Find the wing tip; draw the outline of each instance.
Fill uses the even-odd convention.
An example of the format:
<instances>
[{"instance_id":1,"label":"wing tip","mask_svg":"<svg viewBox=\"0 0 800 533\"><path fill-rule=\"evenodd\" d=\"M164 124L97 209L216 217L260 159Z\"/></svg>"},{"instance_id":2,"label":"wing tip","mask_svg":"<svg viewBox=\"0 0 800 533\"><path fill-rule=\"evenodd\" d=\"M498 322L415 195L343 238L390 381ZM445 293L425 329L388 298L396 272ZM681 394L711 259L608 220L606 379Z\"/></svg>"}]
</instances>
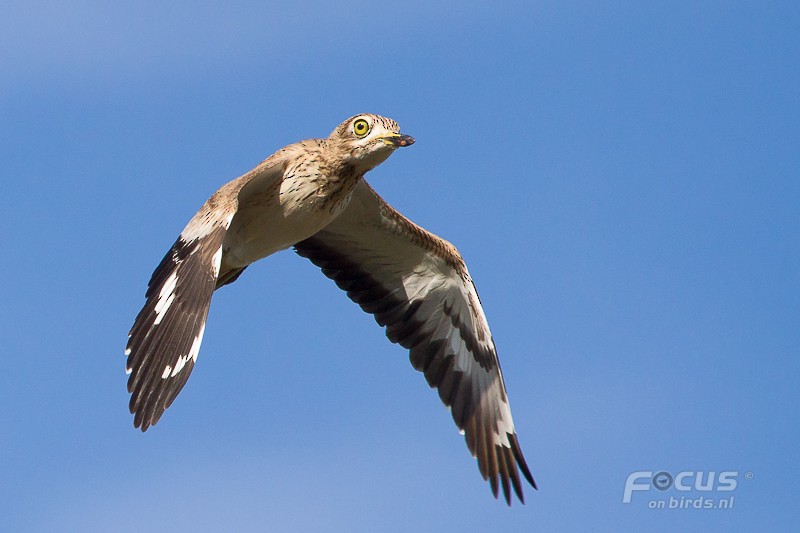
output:
<instances>
[{"instance_id":1,"label":"wing tip","mask_svg":"<svg viewBox=\"0 0 800 533\"><path fill-rule=\"evenodd\" d=\"M537 484L527 464L520 447L516 433L509 433L508 437L512 452L517 465L525 478L534 489L538 490Z\"/></svg>"},{"instance_id":2,"label":"wing tip","mask_svg":"<svg viewBox=\"0 0 800 533\"><path fill-rule=\"evenodd\" d=\"M481 469L482 476L489 481L493 496L498 500L502 489L503 498L508 506L512 506L512 493L515 494L521 504L525 504L524 492L519 477L520 472L535 491L539 489L523 456L515 433L508 433L509 446L495 445L493 454L488 454L490 463L486 473Z\"/></svg>"}]
</instances>

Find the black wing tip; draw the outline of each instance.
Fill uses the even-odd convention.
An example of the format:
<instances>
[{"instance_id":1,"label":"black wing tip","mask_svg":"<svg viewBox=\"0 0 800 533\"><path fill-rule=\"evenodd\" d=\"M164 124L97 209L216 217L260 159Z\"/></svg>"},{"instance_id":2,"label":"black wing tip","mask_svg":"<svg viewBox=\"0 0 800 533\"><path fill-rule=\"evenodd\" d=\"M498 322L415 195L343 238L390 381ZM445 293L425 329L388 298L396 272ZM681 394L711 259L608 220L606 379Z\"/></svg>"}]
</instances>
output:
<instances>
[{"instance_id":1,"label":"black wing tip","mask_svg":"<svg viewBox=\"0 0 800 533\"><path fill-rule=\"evenodd\" d=\"M511 450L518 466L523 475L530 485L537 491L538 487L533 476L532 475L521 450L516 433L511 434L507 434L511 446Z\"/></svg>"},{"instance_id":2,"label":"black wing tip","mask_svg":"<svg viewBox=\"0 0 800 533\"><path fill-rule=\"evenodd\" d=\"M146 414L144 408L140 405L136 393L131 398L129 404L129 411L134 417L133 424L135 429L140 429L143 433L152 425L154 425L151 420Z\"/></svg>"},{"instance_id":3,"label":"black wing tip","mask_svg":"<svg viewBox=\"0 0 800 533\"><path fill-rule=\"evenodd\" d=\"M508 506L512 506L512 493L515 494L521 504L525 505L525 497L518 473L521 472L523 476L534 489L538 491L538 487L523 456L515 433L507 433L510 447L499 445L495 446L494 460L489 472L483 478L488 479L493 496L498 500L502 489L503 498Z\"/></svg>"},{"instance_id":4,"label":"black wing tip","mask_svg":"<svg viewBox=\"0 0 800 533\"><path fill-rule=\"evenodd\" d=\"M151 427L156 425L169 407L185 384L194 365L186 365L189 367L184 369L181 376L175 380L170 380L166 386L162 382L148 394L145 389L134 388L129 403L129 412L134 415L133 426L144 432Z\"/></svg>"},{"instance_id":5,"label":"black wing tip","mask_svg":"<svg viewBox=\"0 0 800 533\"><path fill-rule=\"evenodd\" d=\"M134 419L133 422L134 428L139 429L144 433L151 427L156 425L166 409L162 407L161 408L145 405L135 405L131 400L130 413L134 415Z\"/></svg>"}]
</instances>

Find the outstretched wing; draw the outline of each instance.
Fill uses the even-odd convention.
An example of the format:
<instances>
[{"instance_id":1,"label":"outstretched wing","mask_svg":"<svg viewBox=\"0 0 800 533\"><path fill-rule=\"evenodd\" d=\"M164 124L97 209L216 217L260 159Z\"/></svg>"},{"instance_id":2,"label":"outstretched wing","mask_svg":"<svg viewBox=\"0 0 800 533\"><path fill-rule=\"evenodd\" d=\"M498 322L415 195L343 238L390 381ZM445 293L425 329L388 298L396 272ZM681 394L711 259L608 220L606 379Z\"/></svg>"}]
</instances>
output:
<instances>
[{"instance_id":1,"label":"outstretched wing","mask_svg":"<svg viewBox=\"0 0 800 533\"><path fill-rule=\"evenodd\" d=\"M204 208L189 223L153 273L148 285L145 305L139 313L130 332L126 349L128 380L128 391L132 394L129 407L134 416L134 425L143 431L157 422L184 386L194 366L202 340L211 299L219 274L224 236L234 214L223 209L208 209Z\"/></svg>"},{"instance_id":2,"label":"outstretched wing","mask_svg":"<svg viewBox=\"0 0 800 533\"><path fill-rule=\"evenodd\" d=\"M498 477L506 500L510 504L511 484L520 501L524 501L518 470L536 488L518 443L494 343L475 288L458 251L450 244L409 221L383 201L362 178L354 191L349 206L337 219L317 234L295 245L296 252L312 261L365 311L373 315L391 341L409 349L412 366L424 374L430 387L437 387L441 399L450 409L457 426L465 436L468 448L477 461L483 479L489 479L493 494L498 497Z\"/></svg>"},{"instance_id":3,"label":"outstretched wing","mask_svg":"<svg viewBox=\"0 0 800 533\"><path fill-rule=\"evenodd\" d=\"M139 313L130 332L125 352L127 356L128 390L131 394L129 408L134 417L134 425L145 431L150 425L155 425L186 383L198 356L212 295L215 289L236 279L244 267L228 269L220 274L225 236L240 205L246 205L245 209L258 209L273 196L283 174L281 154L277 153L246 174L220 188L190 221L152 275L148 285L145 305Z\"/></svg>"}]
</instances>

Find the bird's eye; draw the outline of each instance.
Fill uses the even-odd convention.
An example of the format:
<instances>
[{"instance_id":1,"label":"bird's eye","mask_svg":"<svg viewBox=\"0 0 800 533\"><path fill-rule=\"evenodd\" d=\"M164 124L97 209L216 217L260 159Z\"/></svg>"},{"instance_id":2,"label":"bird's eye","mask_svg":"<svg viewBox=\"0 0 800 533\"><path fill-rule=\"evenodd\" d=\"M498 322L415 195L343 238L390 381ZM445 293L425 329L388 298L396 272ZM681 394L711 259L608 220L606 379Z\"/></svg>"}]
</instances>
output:
<instances>
[{"instance_id":1,"label":"bird's eye","mask_svg":"<svg viewBox=\"0 0 800 533\"><path fill-rule=\"evenodd\" d=\"M357 119L353 124L353 131L356 136L360 138L365 137L369 133L370 129L370 125L366 120L362 119Z\"/></svg>"}]
</instances>

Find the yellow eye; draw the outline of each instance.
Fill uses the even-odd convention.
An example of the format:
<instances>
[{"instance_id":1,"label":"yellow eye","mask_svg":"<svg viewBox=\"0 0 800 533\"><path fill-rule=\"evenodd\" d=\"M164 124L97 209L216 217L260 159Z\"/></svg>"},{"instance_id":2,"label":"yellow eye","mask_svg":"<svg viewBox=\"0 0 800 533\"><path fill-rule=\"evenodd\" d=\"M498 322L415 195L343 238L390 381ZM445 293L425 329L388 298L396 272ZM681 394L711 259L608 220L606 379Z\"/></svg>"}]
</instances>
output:
<instances>
[{"instance_id":1,"label":"yellow eye","mask_svg":"<svg viewBox=\"0 0 800 533\"><path fill-rule=\"evenodd\" d=\"M369 133L370 129L370 125L366 120L362 119L357 119L353 124L353 131L356 136L360 138L365 137Z\"/></svg>"}]
</instances>

